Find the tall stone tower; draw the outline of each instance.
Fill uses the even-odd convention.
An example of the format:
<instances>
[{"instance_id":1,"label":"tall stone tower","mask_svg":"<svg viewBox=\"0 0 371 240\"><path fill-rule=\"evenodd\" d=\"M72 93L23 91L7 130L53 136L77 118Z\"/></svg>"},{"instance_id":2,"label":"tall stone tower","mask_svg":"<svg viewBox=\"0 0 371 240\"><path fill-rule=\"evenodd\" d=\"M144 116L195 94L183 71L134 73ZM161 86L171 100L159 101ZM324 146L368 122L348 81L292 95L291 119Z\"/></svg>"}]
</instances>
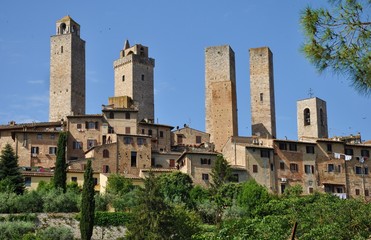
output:
<instances>
[{"instance_id":1,"label":"tall stone tower","mask_svg":"<svg viewBox=\"0 0 371 240\"><path fill-rule=\"evenodd\" d=\"M268 47L262 47L260 48L254 48L250 49L250 86L251 108L251 113L252 135L254 135L271 138L275 138L276 136L275 102L274 89L273 64L273 58L272 53Z\"/></svg>"},{"instance_id":2,"label":"tall stone tower","mask_svg":"<svg viewBox=\"0 0 371 240\"><path fill-rule=\"evenodd\" d=\"M149 58L148 51L148 47L138 44L131 47L130 46L128 41L126 41L123 49L120 53L120 58L114 61L114 70L115 88L114 93L115 97L124 96L128 96L131 98L138 109L138 119L139 121L143 119L154 120L154 73L155 59Z\"/></svg>"},{"instance_id":3,"label":"tall stone tower","mask_svg":"<svg viewBox=\"0 0 371 240\"><path fill-rule=\"evenodd\" d=\"M69 115L81 115L85 114L85 41L80 38L80 25L73 20L69 15L56 22L56 35L51 36L50 74L50 94L49 117L49 121L59 121Z\"/></svg>"},{"instance_id":4,"label":"tall stone tower","mask_svg":"<svg viewBox=\"0 0 371 240\"><path fill-rule=\"evenodd\" d=\"M205 51L205 82L206 92L205 97L206 119L206 130L210 135L210 141L214 143L216 151L220 151L230 136L238 136L237 108L236 91L235 66L235 58L233 50L228 45L222 46L208 47Z\"/></svg>"},{"instance_id":5,"label":"tall stone tower","mask_svg":"<svg viewBox=\"0 0 371 240\"><path fill-rule=\"evenodd\" d=\"M310 98L297 101L297 119L298 135L298 139L303 137L316 138L328 138L327 112L326 103L325 101L316 97L312 97L314 98Z\"/></svg>"}]
</instances>

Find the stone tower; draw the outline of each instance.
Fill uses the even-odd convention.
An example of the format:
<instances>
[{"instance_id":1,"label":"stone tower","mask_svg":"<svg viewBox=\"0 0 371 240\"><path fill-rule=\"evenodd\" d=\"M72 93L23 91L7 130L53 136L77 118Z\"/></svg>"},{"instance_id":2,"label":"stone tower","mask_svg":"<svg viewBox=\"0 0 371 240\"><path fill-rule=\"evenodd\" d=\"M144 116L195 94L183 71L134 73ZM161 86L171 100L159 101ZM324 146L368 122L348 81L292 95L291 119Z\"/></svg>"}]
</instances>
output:
<instances>
[{"instance_id":1,"label":"stone tower","mask_svg":"<svg viewBox=\"0 0 371 240\"><path fill-rule=\"evenodd\" d=\"M326 103L325 101L316 97L312 97L314 98L310 98L297 101L297 118L298 136L298 140L304 137L315 138L328 138L327 112Z\"/></svg>"},{"instance_id":2,"label":"stone tower","mask_svg":"<svg viewBox=\"0 0 371 240\"><path fill-rule=\"evenodd\" d=\"M275 138L276 136L275 102L274 89L273 64L273 58L272 53L268 47L263 47L259 48L254 48L250 49L250 86L251 108L251 113L252 135L271 138Z\"/></svg>"},{"instance_id":3,"label":"stone tower","mask_svg":"<svg viewBox=\"0 0 371 240\"><path fill-rule=\"evenodd\" d=\"M229 137L238 135L237 107L236 94L235 63L234 51L227 45L225 46L208 47L205 51L205 97L206 119L206 132L210 134L210 141L214 143L216 151L221 151L223 146L227 141Z\"/></svg>"},{"instance_id":4,"label":"stone tower","mask_svg":"<svg viewBox=\"0 0 371 240\"><path fill-rule=\"evenodd\" d=\"M85 115L85 41L80 38L80 25L73 20L70 16L67 16L56 22L56 35L51 36L50 74L50 90L49 121L59 121L69 115Z\"/></svg>"},{"instance_id":5,"label":"stone tower","mask_svg":"<svg viewBox=\"0 0 371 240\"><path fill-rule=\"evenodd\" d=\"M115 97L123 96L127 96L131 98L138 109L138 120L140 121L144 119L154 120L154 73L155 59L149 58L148 51L148 47L138 44L131 47L130 46L128 41L126 41L123 49L120 53L120 58L114 61L114 76L115 84L114 93Z\"/></svg>"}]
</instances>

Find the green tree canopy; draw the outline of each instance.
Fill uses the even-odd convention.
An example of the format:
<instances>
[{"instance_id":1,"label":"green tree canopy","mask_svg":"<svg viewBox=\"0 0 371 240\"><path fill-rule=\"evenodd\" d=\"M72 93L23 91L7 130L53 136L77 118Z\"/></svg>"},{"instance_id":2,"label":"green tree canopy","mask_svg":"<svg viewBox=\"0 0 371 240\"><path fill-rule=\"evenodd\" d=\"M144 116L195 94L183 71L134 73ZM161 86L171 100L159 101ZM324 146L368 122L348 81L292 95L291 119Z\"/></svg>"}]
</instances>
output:
<instances>
[{"instance_id":1,"label":"green tree canopy","mask_svg":"<svg viewBox=\"0 0 371 240\"><path fill-rule=\"evenodd\" d=\"M172 172L174 173L160 175L159 177L160 191L168 202L179 202L184 203L189 206L191 205L190 191L192 190L193 186L193 182L191 178L188 174L186 174L179 172Z\"/></svg>"},{"instance_id":2,"label":"green tree canopy","mask_svg":"<svg viewBox=\"0 0 371 240\"><path fill-rule=\"evenodd\" d=\"M106 192L112 194L122 196L127 193L128 193L135 188L131 180L121 175L117 174L111 174L108 178L106 190Z\"/></svg>"},{"instance_id":3,"label":"green tree canopy","mask_svg":"<svg viewBox=\"0 0 371 240\"><path fill-rule=\"evenodd\" d=\"M68 134L68 132L60 132L59 134L57 152L55 169L54 178L53 183L54 181L54 187L63 189L64 193L66 190L66 149Z\"/></svg>"},{"instance_id":4,"label":"green tree canopy","mask_svg":"<svg viewBox=\"0 0 371 240\"><path fill-rule=\"evenodd\" d=\"M227 160L222 156L224 155L218 155L211 173L212 181L211 185L213 189L217 189L224 184L228 182L233 180L233 177L231 167Z\"/></svg>"},{"instance_id":5,"label":"green tree canopy","mask_svg":"<svg viewBox=\"0 0 371 240\"><path fill-rule=\"evenodd\" d=\"M326 69L331 69L333 72L343 74L349 78L354 88L360 93L368 95L371 93L371 23L369 19L371 10L371 0L329 0L331 8L330 10L323 8L315 9L308 7L301 13L301 22L306 38L305 43L302 49L305 55L316 67L320 72Z\"/></svg>"},{"instance_id":6,"label":"green tree canopy","mask_svg":"<svg viewBox=\"0 0 371 240\"><path fill-rule=\"evenodd\" d=\"M2 191L9 191L13 192L13 191L18 194L22 194L24 191L24 180L22 175L19 169L18 163L18 159L13 150L13 149L10 144L6 144L0 155L0 187Z\"/></svg>"}]
</instances>

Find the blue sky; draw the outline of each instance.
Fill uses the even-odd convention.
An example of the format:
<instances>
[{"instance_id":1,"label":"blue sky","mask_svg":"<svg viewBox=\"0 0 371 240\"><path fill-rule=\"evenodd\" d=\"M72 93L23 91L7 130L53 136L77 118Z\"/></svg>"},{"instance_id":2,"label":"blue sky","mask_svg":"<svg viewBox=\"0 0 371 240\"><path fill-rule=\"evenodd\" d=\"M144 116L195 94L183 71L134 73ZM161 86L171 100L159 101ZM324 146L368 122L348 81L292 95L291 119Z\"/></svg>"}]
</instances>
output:
<instances>
[{"instance_id":1,"label":"blue sky","mask_svg":"<svg viewBox=\"0 0 371 240\"><path fill-rule=\"evenodd\" d=\"M6 124L13 119L17 122L48 121L50 36L55 34L55 22L67 14L81 25L81 36L86 42L86 105L87 113L100 113L101 105L108 103L108 97L113 96L113 61L117 59L126 38L131 44L140 43L149 47L149 55L156 60L155 75L155 118L161 123L179 127L186 123L195 129L205 130L204 77L204 49L209 46L230 44L235 53L236 61L239 135L246 136L251 134L248 48L268 46L274 54L274 67L277 131L277 138L297 139L296 108L296 101L309 97L309 88L318 97L327 102L329 132L330 136L361 133L364 140L371 140L370 113L371 98L359 95L345 78L336 76L329 72L320 75L304 57L299 49L303 41L303 34L298 20L301 10L313 1L281 0L245 0L223 1L208 0L196 1L164 0L124 1L120 0L100 1L53 1L49 0L35 1L25 1L14 0L0 2L0 82L0 124Z\"/></svg>"}]
</instances>

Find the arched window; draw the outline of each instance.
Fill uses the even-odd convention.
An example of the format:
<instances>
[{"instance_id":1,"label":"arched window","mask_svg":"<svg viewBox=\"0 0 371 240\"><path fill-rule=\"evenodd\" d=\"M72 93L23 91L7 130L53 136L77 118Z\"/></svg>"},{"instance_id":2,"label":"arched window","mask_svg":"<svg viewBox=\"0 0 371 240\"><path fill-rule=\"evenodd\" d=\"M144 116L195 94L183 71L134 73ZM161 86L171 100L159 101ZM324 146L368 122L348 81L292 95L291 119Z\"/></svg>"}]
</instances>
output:
<instances>
[{"instance_id":1,"label":"arched window","mask_svg":"<svg viewBox=\"0 0 371 240\"><path fill-rule=\"evenodd\" d=\"M323 111L321 107L320 112L320 122L321 126L324 126L324 120Z\"/></svg>"},{"instance_id":2,"label":"arched window","mask_svg":"<svg viewBox=\"0 0 371 240\"><path fill-rule=\"evenodd\" d=\"M65 34L66 32L66 24L64 23L63 22L60 26L60 32L61 34Z\"/></svg>"},{"instance_id":3,"label":"arched window","mask_svg":"<svg viewBox=\"0 0 371 240\"><path fill-rule=\"evenodd\" d=\"M109 158L109 151L106 149L104 149L103 152L103 158Z\"/></svg>"},{"instance_id":4,"label":"arched window","mask_svg":"<svg viewBox=\"0 0 371 240\"><path fill-rule=\"evenodd\" d=\"M304 126L306 126L311 124L310 115L310 110L311 109L308 108L304 109Z\"/></svg>"}]
</instances>

